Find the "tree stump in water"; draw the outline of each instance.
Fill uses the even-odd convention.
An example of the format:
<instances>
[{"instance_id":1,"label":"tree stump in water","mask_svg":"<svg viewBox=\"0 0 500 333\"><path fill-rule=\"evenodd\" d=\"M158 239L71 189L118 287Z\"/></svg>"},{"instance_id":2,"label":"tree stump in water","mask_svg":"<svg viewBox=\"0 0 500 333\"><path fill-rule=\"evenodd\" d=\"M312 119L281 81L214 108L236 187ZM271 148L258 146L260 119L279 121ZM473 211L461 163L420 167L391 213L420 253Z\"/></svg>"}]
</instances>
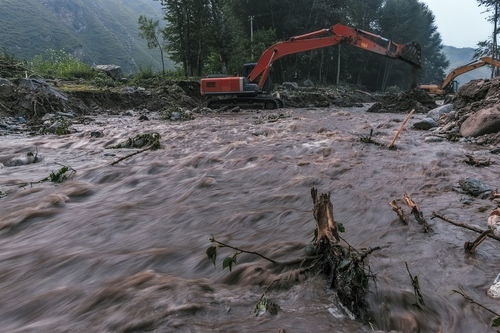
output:
<instances>
[{"instance_id":1,"label":"tree stump in water","mask_svg":"<svg viewBox=\"0 0 500 333\"><path fill-rule=\"evenodd\" d=\"M351 246L340 237L338 225L335 221L333 215L333 206L331 202L330 194L326 193L318 195L317 189L312 188L311 193L314 205L313 214L316 221L315 240L316 252L318 255L317 268L323 272L329 280L330 287L335 290L342 305L360 320L365 321L369 320L366 298L369 278L373 276L369 272L369 268L364 262L367 257L374 249L363 252L357 250ZM340 243L341 238L345 244Z\"/></svg>"},{"instance_id":2,"label":"tree stump in water","mask_svg":"<svg viewBox=\"0 0 500 333\"><path fill-rule=\"evenodd\" d=\"M333 217L333 206L331 202L330 195L329 193L325 194L322 194L318 197L317 189L313 188L312 187L311 192L314 206L313 213L314 217L317 223L316 235L315 236L317 243L322 242L333 242L334 240L339 243L340 239L338 233L337 225Z\"/></svg>"}]
</instances>

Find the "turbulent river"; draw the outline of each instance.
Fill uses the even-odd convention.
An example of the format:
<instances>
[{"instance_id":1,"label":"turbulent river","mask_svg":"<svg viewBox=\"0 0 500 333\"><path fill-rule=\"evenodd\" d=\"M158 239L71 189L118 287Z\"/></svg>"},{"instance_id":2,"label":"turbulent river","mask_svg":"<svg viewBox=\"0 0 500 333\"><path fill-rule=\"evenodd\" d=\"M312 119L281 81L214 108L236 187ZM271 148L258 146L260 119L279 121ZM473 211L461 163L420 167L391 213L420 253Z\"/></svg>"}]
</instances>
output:
<instances>
[{"instance_id":1,"label":"turbulent river","mask_svg":"<svg viewBox=\"0 0 500 333\"><path fill-rule=\"evenodd\" d=\"M0 325L2 332L247 332L355 332L391 331L412 332L495 332L490 326L492 315L450 292L461 287L478 302L498 310L498 303L485 294L500 270L500 243L487 239L473 256L464 254L463 243L474 239L477 234L431 218L432 211L485 229L487 216L495 206L490 200L473 199L453 189L463 177L476 177L495 188L500 188L499 157L480 147L448 142L424 143L427 132L406 130L398 142L398 151L359 142L359 135L367 135L372 127L377 141L390 142L404 115L368 114L364 108L284 110L287 117L271 123L264 112L201 116L192 122L174 123L157 120L138 122L137 117L101 116L89 124L77 124L78 133L65 136L38 136L16 135L0 136L0 163L36 149L43 160L36 164L0 168L0 189L8 195L0 200ZM370 286L369 302L373 319L371 325L357 322L343 311L321 275L293 283L287 288L269 291L269 297L281 307L277 315L255 316L252 310L275 273L269 262L245 253L231 273L221 268L221 258L233 252L222 249L215 269L205 255L210 236L245 249L255 250L280 262L303 257L305 246L311 241L314 228L310 190L313 186L332 195L335 219L346 227L343 236L354 248L386 247L370 256L369 263L377 281ZM109 164L132 151L104 149L135 134L152 131L160 133L162 149L139 154L114 166ZM427 235L415 221L403 226L387 203L407 192L413 197L434 229ZM20 187L15 184L40 180L61 167L58 163L72 166L78 173L63 184L43 183ZM465 153L490 154L497 166L479 169L463 163ZM405 262L419 279L426 307L418 311ZM91 131L102 130L104 137L90 137Z\"/></svg>"}]
</instances>

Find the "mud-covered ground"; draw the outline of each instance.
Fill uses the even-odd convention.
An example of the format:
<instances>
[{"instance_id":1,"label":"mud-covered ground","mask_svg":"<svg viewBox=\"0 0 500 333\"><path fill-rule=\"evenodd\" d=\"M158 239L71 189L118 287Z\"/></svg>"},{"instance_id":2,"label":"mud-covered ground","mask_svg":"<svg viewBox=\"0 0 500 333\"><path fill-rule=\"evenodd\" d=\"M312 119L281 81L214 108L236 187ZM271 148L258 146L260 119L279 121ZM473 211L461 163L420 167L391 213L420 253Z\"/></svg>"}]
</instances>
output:
<instances>
[{"instance_id":1,"label":"mud-covered ground","mask_svg":"<svg viewBox=\"0 0 500 333\"><path fill-rule=\"evenodd\" d=\"M30 151L38 151L40 163L0 168L0 191L7 195L0 200L0 325L5 332L275 332L282 328L289 332L370 332L374 330L412 332L495 332L490 327L491 315L450 292L460 287L482 304L498 310L498 302L486 296L486 291L500 271L500 242L486 240L473 256L464 254L463 243L477 237L474 233L432 219L433 232L426 235L414 220L409 226L402 225L387 203L409 192L430 221L432 211L485 228L488 214L496 206L490 199L477 199L454 190L460 179L474 176L494 188L500 188L498 155L490 154L488 148L448 142L424 142L427 132L410 130L403 132L395 151L359 142L373 127L376 140L389 143L405 115L365 113L366 108L283 109L281 117L275 112L204 115L188 122L168 122L150 114L148 121L138 121L136 116L99 116L88 124L75 124L75 134L35 136L12 134L0 137L0 162L5 163ZM347 228L343 237L356 247L388 246L370 256L370 265L377 278L370 288L372 325L357 322L344 313L321 276L295 283L288 289L270 291L269 297L280 306L278 314L255 317L253 310L266 284L278 274L267 261L245 254L231 273L212 266L205 255L210 235L243 248L257 250L274 259L285 262L302 256L314 230L310 187L332 192L335 218ZM143 152L112 167L110 163L134 151L104 149L108 146L142 132L158 132L161 136L161 150ZM60 167L59 163L73 167L77 174L63 184L43 183L18 187L19 183L38 181ZM419 279L426 307L422 311L414 306L415 298L404 262ZM472 153L492 159L496 164L482 169L464 164L464 153Z\"/></svg>"}]
</instances>

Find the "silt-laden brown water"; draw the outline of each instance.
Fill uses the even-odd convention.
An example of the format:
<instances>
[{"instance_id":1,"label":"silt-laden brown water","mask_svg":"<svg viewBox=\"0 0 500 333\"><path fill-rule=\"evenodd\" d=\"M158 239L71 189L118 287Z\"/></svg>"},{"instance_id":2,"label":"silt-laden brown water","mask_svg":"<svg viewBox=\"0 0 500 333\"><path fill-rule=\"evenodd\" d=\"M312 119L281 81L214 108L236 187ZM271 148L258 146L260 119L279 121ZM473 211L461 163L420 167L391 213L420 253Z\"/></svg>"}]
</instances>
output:
<instances>
[{"instance_id":1,"label":"silt-laden brown water","mask_svg":"<svg viewBox=\"0 0 500 333\"><path fill-rule=\"evenodd\" d=\"M0 169L0 189L8 194L0 200L0 325L2 332L277 332L281 327L288 332L370 332L374 330L412 332L495 332L489 327L492 316L450 292L460 286L479 302L498 310L500 304L486 296L486 291L500 270L500 243L486 240L474 256L464 255L463 244L478 235L432 219L433 232L426 235L415 221L403 226L387 203L409 192L430 221L432 211L485 228L488 214L495 206L490 200L471 199L453 190L462 177L477 177L494 188L499 186L499 157L489 156L498 164L478 169L463 163L464 153L487 154L487 149L446 142L424 143L425 132L405 130L395 151L361 143L358 138L374 128L376 140L389 142L404 115L366 114L364 108L345 109L300 109L283 111L290 117L269 123L265 113L201 116L192 122L172 123L156 120L140 122L134 117L101 116L91 125L77 125L78 133L67 136L0 136L0 163L36 148L43 159L40 163ZM335 301L335 296L321 276L294 283L287 289L269 292L269 297L281 307L278 315L254 316L253 309L263 291L262 285L273 278L272 265L254 256L244 254L232 272L211 265L205 255L210 236L246 249L253 249L281 262L301 257L314 229L310 187L332 192L335 219L346 226L344 237L356 248L388 246L372 255L369 262L378 279L371 285L369 301L373 315L372 327L351 319ZM110 145L147 130L161 133L162 150L139 154L113 167L108 164L132 151L104 149ZM20 188L13 184L40 180L60 167L57 163L69 165L78 171L73 178L61 184L44 183ZM419 279L426 307L418 310L404 262ZM90 131L101 130L105 136L92 139ZM221 250L220 258L233 252Z\"/></svg>"}]
</instances>

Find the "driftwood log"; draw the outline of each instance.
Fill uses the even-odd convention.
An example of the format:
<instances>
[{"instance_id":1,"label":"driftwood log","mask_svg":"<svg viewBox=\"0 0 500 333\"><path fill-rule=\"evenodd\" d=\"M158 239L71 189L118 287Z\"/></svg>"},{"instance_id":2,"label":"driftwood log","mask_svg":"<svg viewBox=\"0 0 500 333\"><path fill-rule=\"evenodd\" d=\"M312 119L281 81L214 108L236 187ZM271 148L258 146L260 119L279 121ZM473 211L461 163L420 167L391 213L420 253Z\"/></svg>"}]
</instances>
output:
<instances>
[{"instance_id":1,"label":"driftwood log","mask_svg":"<svg viewBox=\"0 0 500 333\"><path fill-rule=\"evenodd\" d=\"M392 209L398 216L400 220L403 224L408 225L408 221L406 216L401 206L399 206L396 200L392 200L389 204Z\"/></svg>"},{"instance_id":2,"label":"driftwood log","mask_svg":"<svg viewBox=\"0 0 500 333\"><path fill-rule=\"evenodd\" d=\"M418 223L423 225L424 229L423 232L427 233L433 230L432 229L430 225L429 225L424 217L422 212L419 207L408 194L404 193L403 200L410 209L412 214L413 214Z\"/></svg>"},{"instance_id":3,"label":"driftwood log","mask_svg":"<svg viewBox=\"0 0 500 333\"><path fill-rule=\"evenodd\" d=\"M408 122L414 114L415 113L415 109L413 109L407 116L403 121L400 127L396 133L393 139L389 145L388 147L389 149L393 149L395 148L395 144L400 135L404 129Z\"/></svg>"},{"instance_id":4,"label":"driftwood log","mask_svg":"<svg viewBox=\"0 0 500 333\"><path fill-rule=\"evenodd\" d=\"M444 221L459 227L473 231L480 234L474 241L470 242L469 241L465 242L464 247L466 253L473 254L479 245L483 242L488 238L491 238L500 241L500 237L496 236L492 228L485 230L475 226L455 221L452 220L433 211L433 219L437 218ZM490 219L497 212L495 211L490 215Z\"/></svg>"}]
</instances>

